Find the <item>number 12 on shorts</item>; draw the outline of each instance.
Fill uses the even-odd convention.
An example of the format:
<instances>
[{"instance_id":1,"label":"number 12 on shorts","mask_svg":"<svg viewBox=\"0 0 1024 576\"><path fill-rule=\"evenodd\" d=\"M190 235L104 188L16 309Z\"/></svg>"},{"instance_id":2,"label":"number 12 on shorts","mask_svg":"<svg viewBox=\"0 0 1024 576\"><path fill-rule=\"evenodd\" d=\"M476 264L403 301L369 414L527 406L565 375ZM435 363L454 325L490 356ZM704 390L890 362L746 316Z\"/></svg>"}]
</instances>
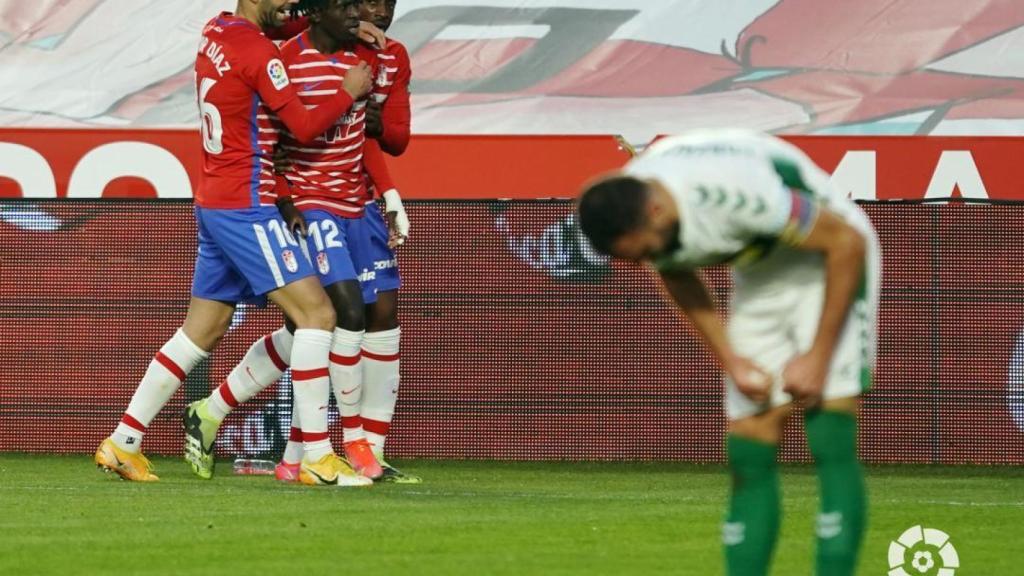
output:
<instances>
[{"instance_id":1,"label":"number 12 on shorts","mask_svg":"<svg viewBox=\"0 0 1024 576\"><path fill-rule=\"evenodd\" d=\"M343 244L338 238L340 232L336 223L330 220L309 221L308 229L309 235L312 239L317 252L322 252L327 248L344 248Z\"/></svg>"}]
</instances>

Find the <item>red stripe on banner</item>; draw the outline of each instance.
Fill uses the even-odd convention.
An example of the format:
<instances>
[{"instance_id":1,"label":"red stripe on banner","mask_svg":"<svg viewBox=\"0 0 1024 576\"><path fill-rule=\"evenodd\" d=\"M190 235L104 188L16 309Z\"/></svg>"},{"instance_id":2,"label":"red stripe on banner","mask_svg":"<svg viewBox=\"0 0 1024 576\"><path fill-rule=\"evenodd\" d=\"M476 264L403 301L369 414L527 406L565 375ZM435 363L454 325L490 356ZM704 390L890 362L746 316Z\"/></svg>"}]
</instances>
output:
<instances>
[{"instance_id":1,"label":"red stripe on banner","mask_svg":"<svg viewBox=\"0 0 1024 576\"><path fill-rule=\"evenodd\" d=\"M389 432L390 423L369 419L362 416L362 426L365 431L383 436L387 436Z\"/></svg>"},{"instance_id":2,"label":"red stripe on banner","mask_svg":"<svg viewBox=\"0 0 1024 576\"><path fill-rule=\"evenodd\" d=\"M361 356L357 354L358 355L352 357L344 356L339 355L332 352L329 356L330 362L336 364L346 366L353 366L357 364L361 358Z\"/></svg>"},{"instance_id":3,"label":"red stripe on banner","mask_svg":"<svg viewBox=\"0 0 1024 576\"><path fill-rule=\"evenodd\" d=\"M304 437L303 431L299 428L291 427L289 435L289 441L298 442L303 442Z\"/></svg>"},{"instance_id":4,"label":"red stripe on banner","mask_svg":"<svg viewBox=\"0 0 1024 576\"><path fill-rule=\"evenodd\" d=\"M146 432L147 427L131 416L125 412L120 422L140 432Z\"/></svg>"},{"instance_id":5,"label":"red stripe on banner","mask_svg":"<svg viewBox=\"0 0 1024 576\"><path fill-rule=\"evenodd\" d=\"M362 420L360 416L341 416L341 423L343 428L349 428L349 429L361 427Z\"/></svg>"},{"instance_id":6,"label":"red stripe on banner","mask_svg":"<svg viewBox=\"0 0 1024 576\"><path fill-rule=\"evenodd\" d=\"M327 367L319 368L308 370L302 370L292 369L292 377L293 381L303 381L314 380L320 378L329 378L329 371Z\"/></svg>"},{"instance_id":7,"label":"red stripe on banner","mask_svg":"<svg viewBox=\"0 0 1024 576\"><path fill-rule=\"evenodd\" d=\"M239 404L238 401L230 389L228 382L226 380L218 387L218 391L227 405L233 408L237 408Z\"/></svg>"},{"instance_id":8,"label":"red stripe on banner","mask_svg":"<svg viewBox=\"0 0 1024 576\"><path fill-rule=\"evenodd\" d=\"M321 441L326 440L330 437L327 432L315 432L301 431L300 434L302 435L303 441L307 443Z\"/></svg>"},{"instance_id":9,"label":"red stripe on banner","mask_svg":"<svg viewBox=\"0 0 1024 576\"><path fill-rule=\"evenodd\" d=\"M281 357L273 343L272 336L269 335L264 338L264 343L267 354L278 369L283 372L288 369L288 365Z\"/></svg>"},{"instance_id":10,"label":"red stripe on banner","mask_svg":"<svg viewBox=\"0 0 1024 576\"><path fill-rule=\"evenodd\" d=\"M364 349L362 353L365 358L381 362L394 362L400 360L401 354L399 353L392 355L387 355L377 354L369 352Z\"/></svg>"},{"instance_id":11,"label":"red stripe on banner","mask_svg":"<svg viewBox=\"0 0 1024 576\"><path fill-rule=\"evenodd\" d=\"M186 373L172 360L167 356L161 352L158 351L154 359L168 370L180 381L184 381L186 377Z\"/></svg>"}]
</instances>

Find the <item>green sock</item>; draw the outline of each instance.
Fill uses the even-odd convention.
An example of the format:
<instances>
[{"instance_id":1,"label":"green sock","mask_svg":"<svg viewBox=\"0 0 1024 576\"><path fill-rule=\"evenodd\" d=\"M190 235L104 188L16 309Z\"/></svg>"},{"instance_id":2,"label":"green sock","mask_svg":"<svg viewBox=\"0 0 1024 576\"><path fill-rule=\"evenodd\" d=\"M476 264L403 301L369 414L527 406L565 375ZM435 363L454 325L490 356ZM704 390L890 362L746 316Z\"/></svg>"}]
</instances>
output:
<instances>
[{"instance_id":1,"label":"green sock","mask_svg":"<svg viewBox=\"0 0 1024 576\"><path fill-rule=\"evenodd\" d=\"M727 570L728 576L759 576L767 574L780 523L780 499L778 473L776 460L777 446L729 435L727 442L727 453L732 476L732 490L729 514L723 532Z\"/></svg>"},{"instance_id":2,"label":"green sock","mask_svg":"<svg viewBox=\"0 0 1024 576\"><path fill-rule=\"evenodd\" d=\"M816 528L817 540L817 568L815 573L822 576L848 576L854 573L858 554L866 522L866 494L862 469L856 454L857 421L854 415L848 413L823 411L808 412L805 419L807 439L816 464L820 487L821 506Z\"/></svg>"}]
</instances>

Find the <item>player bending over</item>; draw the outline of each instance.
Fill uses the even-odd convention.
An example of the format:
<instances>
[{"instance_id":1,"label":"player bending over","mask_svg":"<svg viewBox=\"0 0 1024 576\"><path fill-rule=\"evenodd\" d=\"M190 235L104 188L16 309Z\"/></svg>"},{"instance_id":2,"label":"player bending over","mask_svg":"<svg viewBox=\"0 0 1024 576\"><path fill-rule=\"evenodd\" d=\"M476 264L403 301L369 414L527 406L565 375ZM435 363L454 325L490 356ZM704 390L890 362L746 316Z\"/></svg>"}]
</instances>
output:
<instances>
[{"instance_id":1,"label":"player bending over","mask_svg":"<svg viewBox=\"0 0 1024 576\"><path fill-rule=\"evenodd\" d=\"M817 522L817 575L839 576L853 574L866 520L866 498L862 472L856 453L858 399L869 387L874 355L880 260L877 238L864 212L830 185L829 177L795 147L770 136L738 131L704 132L664 139L627 165L622 173L602 179L585 190L578 205L580 227L596 249L619 259L653 264L673 300L683 310L718 359L725 372L728 425L727 457L733 478L730 508L723 532L728 575L739 576L766 575L778 534L780 514L777 450L783 427L795 404L805 406L805 430L820 481L821 507ZM720 264L732 266L735 288L728 327L723 326L697 269Z\"/></svg>"},{"instance_id":2,"label":"player bending over","mask_svg":"<svg viewBox=\"0 0 1024 576\"><path fill-rule=\"evenodd\" d=\"M306 484L336 484L346 467L326 436L329 393L328 362L336 314L315 273L275 206L272 152L277 142L277 129L268 119L273 112L299 142L310 143L370 89L370 74L365 65L354 69L345 87L309 111L300 101L275 45L260 32L262 27L279 26L293 0L239 0L235 14L223 12L204 27L195 68L203 138L203 174L196 196L196 213L199 241L190 305L183 327L163 346L149 366L114 434L102 442L94 456L98 466L129 480L154 481L158 479L139 447L147 427L194 367L206 357L227 330L237 302L267 294L296 325L291 357L295 396L308 437L300 477Z\"/></svg>"},{"instance_id":3,"label":"player bending over","mask_svg":"<svg viewBox=\"0 0 1024 576\"><path fill-rule=\"evenodd\" d=\"M290 162L285 174L291 188L291 195L277 199L288 226L305 236L309 254L338 316L330 356L330 377L340 412L349 476L380 477L383 473L363 433L359 414L363 380L361 350L365 326L363 289L358 280L359 263L368 259L360 254L361 240L365 190L364 169L380 181L391 183L381 150L365 148L366 99L355 102L350 113L310 144L303 144L285 132L280 143ZM282 46L282 56L304 104L312 106L332 97L348 83L352 69L376 63L376 53L359 42L359 9L357 0L300 0L298 10L309 17L310 28ZM255 343L242 361L210 397L190 405L186 411L186 459L201 478L212 478L215 461L213 452L216 432L229 411L279 379L291 356L293 324L288 320L285 327ZM303 411L294 409L292 438L299 437L303 445L311 440L302 420ZM289 480L298 479L303 450L299 450L293 465L286 470Z\"/></svg>"}]
</instances>

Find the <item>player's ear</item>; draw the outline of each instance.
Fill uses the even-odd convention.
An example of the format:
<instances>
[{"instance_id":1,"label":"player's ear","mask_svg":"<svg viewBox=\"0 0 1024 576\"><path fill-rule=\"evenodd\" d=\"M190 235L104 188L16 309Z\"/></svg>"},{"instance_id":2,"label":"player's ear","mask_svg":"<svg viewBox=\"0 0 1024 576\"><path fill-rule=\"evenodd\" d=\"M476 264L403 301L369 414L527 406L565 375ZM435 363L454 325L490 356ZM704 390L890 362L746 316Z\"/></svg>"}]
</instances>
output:
<instances>
[{"instance_id":1,"label":"player's ear","mask_svg":"<svg viewBox=\"0 0 1024 576\"><path fill-rule=\"evenodd\" d=\"M644 204L644 214L650 219L659 217L664 211L662 203L658 202L654 194L649 193L643 200Z\"/></svg>"},{"instance_id":2,"label":"player's ear","mask_svg":"<svg viewBox=\"0 0 1024 576\"><path fill-rule=\"evenodd\" d=\"M666 213L666 207L664 195L660 193L658 186L651 180L644 181L646 193L643 198L644 206L643 213L650 219L659 220Z\"/></svg>"}]
</instances>

